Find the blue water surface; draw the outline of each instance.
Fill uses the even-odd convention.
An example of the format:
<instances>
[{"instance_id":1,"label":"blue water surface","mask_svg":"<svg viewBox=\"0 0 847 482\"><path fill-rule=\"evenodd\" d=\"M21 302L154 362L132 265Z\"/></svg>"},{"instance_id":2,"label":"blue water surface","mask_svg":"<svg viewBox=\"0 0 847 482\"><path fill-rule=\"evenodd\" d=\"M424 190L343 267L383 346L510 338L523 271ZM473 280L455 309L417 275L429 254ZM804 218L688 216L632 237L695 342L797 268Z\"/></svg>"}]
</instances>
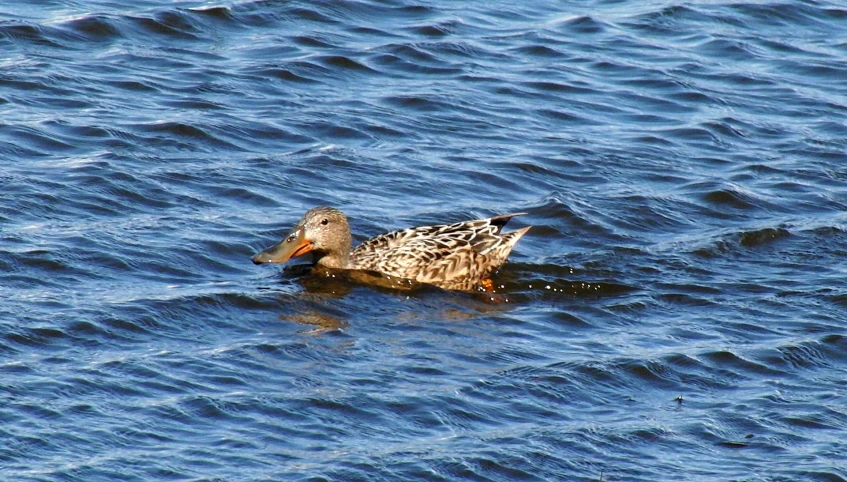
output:
<instances>
[{"instance_id":1,"label":"blue water surface","mask_svg":"<svg viewBox=\"0 0 847 482\"><path fill-rule=\"evenodd\" d=\"M838 1L565 1L416 2L411 0L209 2L148 0L32 1L0 4L0 442L0 479L20 481L168 480L499 481L847 481L847 7ZM533 226L496 277L496 297L429 289L401 291L312 276L300 266L253 266L250 255L280 239L308 208L332 205L347 213L357 240L393 229L525 211L509 227Z\"/></svg>"}]
</instances>

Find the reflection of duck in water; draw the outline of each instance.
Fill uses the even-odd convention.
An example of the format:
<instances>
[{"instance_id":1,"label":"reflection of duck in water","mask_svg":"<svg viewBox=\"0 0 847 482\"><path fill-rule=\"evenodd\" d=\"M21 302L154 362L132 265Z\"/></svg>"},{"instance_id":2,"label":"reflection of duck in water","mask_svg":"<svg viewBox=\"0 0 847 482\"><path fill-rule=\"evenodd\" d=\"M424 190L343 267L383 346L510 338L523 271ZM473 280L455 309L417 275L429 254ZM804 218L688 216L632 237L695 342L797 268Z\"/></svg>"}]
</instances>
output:
<instances>
[{"instance_id":1,"label":"reflection of duck in water","mask_svg":"<svg viewBox=\"0 0 847 482\"><path fill-rule=\"evenodd\" d=\"M531 227L501 234L502 228L511 218L524 213L503 215L485 219L461 222L455 224L410 228L380 235L363 242L352 251L352 237L346 216L335 208L319 207L309 210L286 238L279 243L255 255L252 259L255 264L285 262L291 258L311 252L315 266L328 269L375 271L385 275L430 284L447 289L468 291L481 288L488 290L492 287L491 274L505 263L514 245Z\"/></svg>"}]
</instances>

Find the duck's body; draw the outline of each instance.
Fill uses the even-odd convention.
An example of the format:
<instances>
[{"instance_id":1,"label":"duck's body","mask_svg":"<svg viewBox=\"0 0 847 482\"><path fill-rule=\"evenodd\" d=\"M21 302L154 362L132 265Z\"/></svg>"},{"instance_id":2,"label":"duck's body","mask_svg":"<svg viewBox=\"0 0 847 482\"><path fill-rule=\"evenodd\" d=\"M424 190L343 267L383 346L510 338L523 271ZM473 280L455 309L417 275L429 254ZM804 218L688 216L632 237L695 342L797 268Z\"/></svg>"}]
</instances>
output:
<instances>
[{"instance_id":1,"label":"duck's body","mask_svg":"<svg viewBox=\"0 0 847 482\"><path fill-rule=\"evenodd\" d=\"M490 275L505 262L514 245L530 228L526 227L519 230L501 234L502 227L513 217L524 213L504 215L453 224L412 228L385 233L365 241L351 251L352 239L346 217L338 209L319 207L308 211L288 237L278 244L253 256L253 263L279 263L306 253L312 253L315 265L321 268L374 271L385 275L434 285L446 289L467 291L490 286Z\"/></svg>"}]
</instances>

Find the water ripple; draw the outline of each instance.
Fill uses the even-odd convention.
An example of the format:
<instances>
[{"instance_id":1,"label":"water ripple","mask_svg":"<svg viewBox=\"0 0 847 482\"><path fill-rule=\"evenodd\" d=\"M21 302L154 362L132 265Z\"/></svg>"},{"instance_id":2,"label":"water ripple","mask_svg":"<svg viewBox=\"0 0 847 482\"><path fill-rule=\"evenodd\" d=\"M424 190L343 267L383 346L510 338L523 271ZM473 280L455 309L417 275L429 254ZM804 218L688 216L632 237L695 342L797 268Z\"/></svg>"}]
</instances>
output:
<instances>
[{"instance_id":1,"label":"water ripple","mask_svg":"<svg viewBox=\"0 0 847 482\"><path fill-rule=\"evenodd\" d=\"M0 15L0 112L0 183L0 383L3 473L14 480L104 479L585 480L749 479L752 473L775 480L844 480L842 367L845 362L845 167L845 9L831 3L770 3L505 2L427 6L404 2L237 2L227 6L147 0L140 3L6 5ZM313 275L305 265L252 266L252 253L285 235L306 209L317 205L337 205L349 216L356 241L392 229L524 210L514 227L533 226L497 274L494 294L455 293L424 286L402 290Z\"/></svg>"}]
</instances>

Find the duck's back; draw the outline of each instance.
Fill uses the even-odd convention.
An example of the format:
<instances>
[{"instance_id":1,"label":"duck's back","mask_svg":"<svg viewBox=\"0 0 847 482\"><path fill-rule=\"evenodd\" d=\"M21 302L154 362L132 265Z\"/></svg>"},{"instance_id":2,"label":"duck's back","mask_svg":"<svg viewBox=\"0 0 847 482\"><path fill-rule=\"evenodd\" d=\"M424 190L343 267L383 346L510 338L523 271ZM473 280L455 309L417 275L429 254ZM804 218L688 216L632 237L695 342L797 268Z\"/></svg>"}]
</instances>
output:
<instances>
[{"instance_id":1,"label":"duck's back","mask_svg":"<svg viewBox=\"0 0 847 482\"><path fill-rule=\"evenodd\" d=\"M530 227L500 235L500 231L509 219L523 213L519 213L460 223L405 229L384 234L365 241L352 251L350 261L352 269L377 271L390 276L407 279L455 290L472 290L486 279L505 262L513 246Z\"/></svg>"}]
</instances>

